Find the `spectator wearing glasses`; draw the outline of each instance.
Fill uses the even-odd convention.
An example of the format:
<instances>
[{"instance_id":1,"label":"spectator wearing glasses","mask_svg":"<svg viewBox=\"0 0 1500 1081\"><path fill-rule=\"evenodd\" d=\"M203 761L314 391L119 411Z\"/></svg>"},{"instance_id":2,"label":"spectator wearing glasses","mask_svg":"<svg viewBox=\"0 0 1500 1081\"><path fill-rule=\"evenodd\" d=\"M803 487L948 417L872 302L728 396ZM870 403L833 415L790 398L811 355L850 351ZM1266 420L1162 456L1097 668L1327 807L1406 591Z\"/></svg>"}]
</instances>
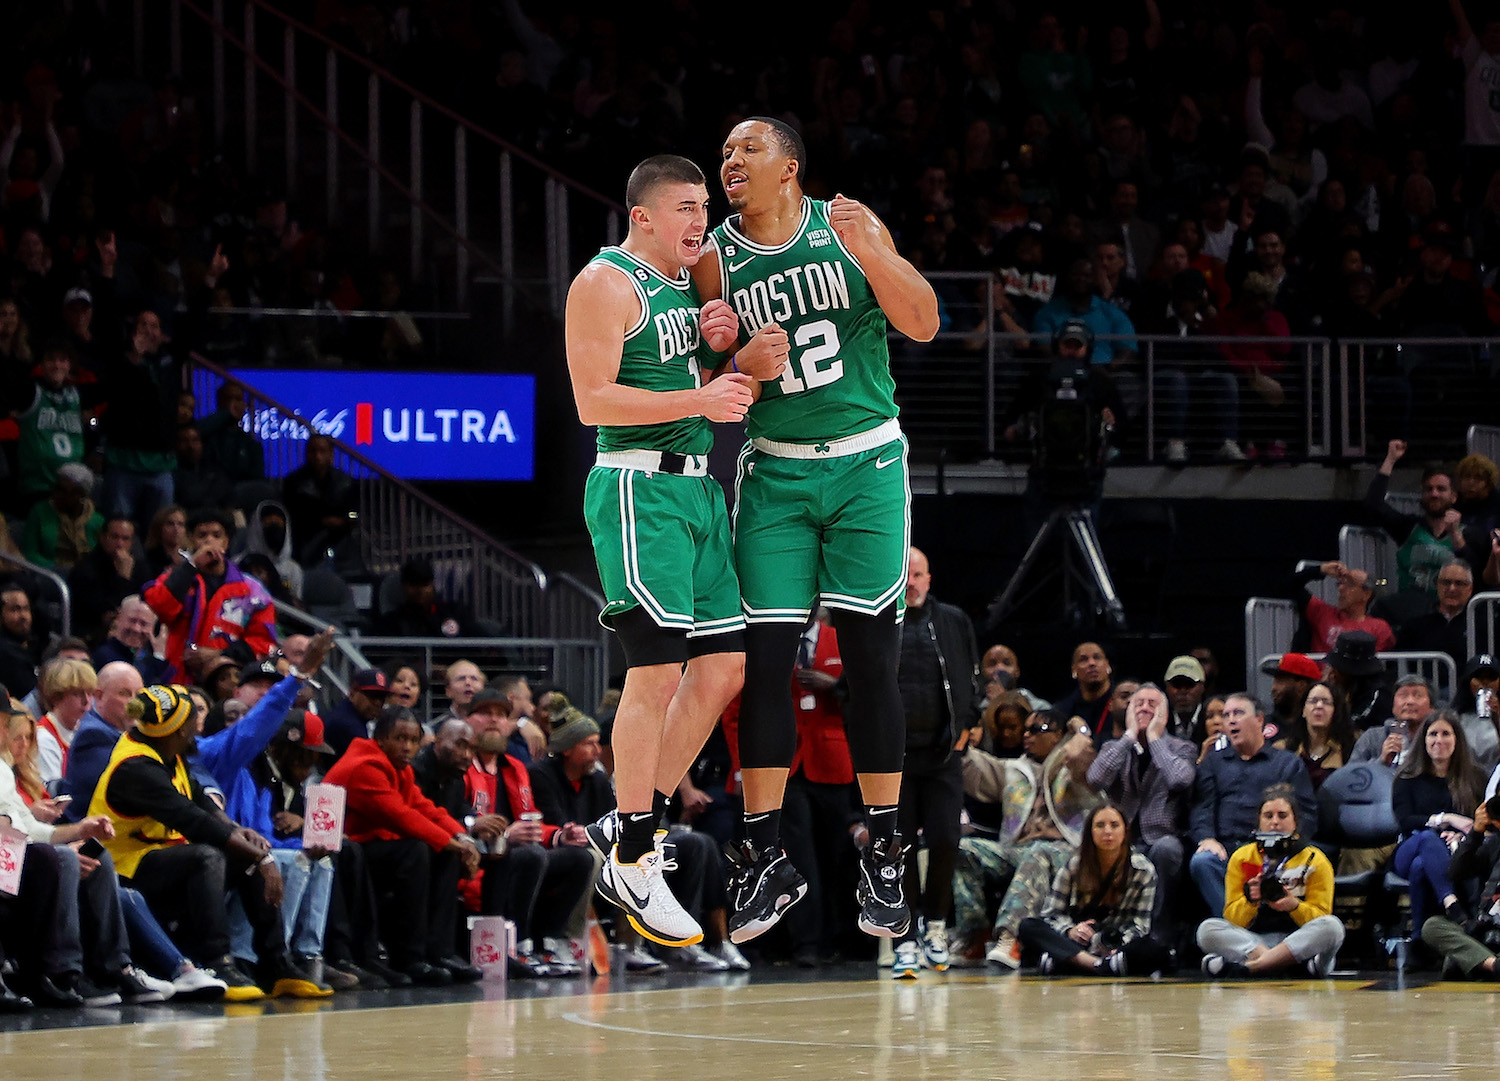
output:
<instances>
[{"instance_id":1,"label":"spectator wearing glasses","mask_svg":"<svg viewBox=\"0 0 1500 1081\"><path fill-rule=\"evenodd\" d=\"M1475 589L1474 571L1467 562L1455 559L1439 568L1436 579L1437 601L1435 609L1405 622L1397 639L1398 647L1401 651L1442 652L1453 658L1455 665L1461 667L1467 658L1468 646L1466 635L1466 609Z\"/></svg>"},{"instance_id":2,"label":"spectator wearing glasses","mask_svg":"<svg viewBox=\"0 0 1500 1081\"><path fill-rule=\"evenodd\" d=\"M1192 741L1194 733L1204 728L1205 698L1205 674L1201 662L1192 656L1184 655L1172 659L1164 673L1165 693L1169 708L1167 719L1167 731L1170 735Z\"/></svg>"},{"instance_id":3,"label":"spectator wearing glasses","mask_svg":"<svg viewBox=\"0 0 1500 1081\"><path fill-rule=\"evenodd\" d=\"M1081 722L1070 723L1054 711L1031 713L1024 730L1022 757L1002 760L971 747L962 758L965 792L976 801L997 805L1002 815L998 839L975 836L963 837L954 878L955 930L964 956L973 960L982 954L1000 966L1015 970L1020 964L1019 924L1026 916L1039 914L1055 872L1071 857L1080 839L1083 819L1100 799L1086 783L1085 774L1094 757L1092 741ZM990 927L986 895L998 892L1004 897ZM994 943L984 952L992 934Z\"/></svg>"}]
</instances>

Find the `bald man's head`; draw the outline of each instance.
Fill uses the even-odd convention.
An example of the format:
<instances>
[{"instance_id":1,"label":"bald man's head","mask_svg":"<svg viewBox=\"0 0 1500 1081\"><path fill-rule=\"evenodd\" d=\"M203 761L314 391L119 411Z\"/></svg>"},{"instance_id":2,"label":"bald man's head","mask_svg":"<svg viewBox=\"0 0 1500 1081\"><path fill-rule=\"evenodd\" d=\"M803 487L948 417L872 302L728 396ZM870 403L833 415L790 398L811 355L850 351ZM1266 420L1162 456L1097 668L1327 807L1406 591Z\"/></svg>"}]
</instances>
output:
<instances>
[{"instance_id":1,"label":"bald man's head","mask_svg":"<svg viewBox=\"0 0 1500 1081\"><path fill-rule=\"evenodd\" d=\"M110 725L120 731L125 731L131 726L126 710L127 703L144 688L142 678L136 667L124 662L110 662L98 672L98 685L93 697L93 709Z\"/></svg>"},{"instance_id":2,"label":"bald man's head","mask_svg":"<svg viewBox=\"0 0 1500 1081\"><path fill-rule=\"evenodd\" d=\"M930 567L926 555L918 548L910 547L909 555L908 580L906 590L906 603L908 607L919 608L925 604L931 585Z\"/></svg>"}]
</instances>

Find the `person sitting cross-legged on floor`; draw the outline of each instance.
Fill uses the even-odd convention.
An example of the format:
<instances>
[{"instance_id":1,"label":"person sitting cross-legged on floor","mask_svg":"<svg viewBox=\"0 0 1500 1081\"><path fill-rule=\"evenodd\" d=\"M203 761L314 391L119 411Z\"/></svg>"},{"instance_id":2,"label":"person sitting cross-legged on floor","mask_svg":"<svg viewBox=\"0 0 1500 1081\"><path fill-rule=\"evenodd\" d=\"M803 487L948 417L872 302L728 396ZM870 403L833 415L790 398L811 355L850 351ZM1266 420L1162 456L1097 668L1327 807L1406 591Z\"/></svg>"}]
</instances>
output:
<instances>
[{"instance_id":1,"label":"person sitting cross-legged on floor","mask_svg":"<svg viewBox=\"0 0 1500 1081\"><path fill-rule=\"evenodd\" d=\"M1307 975L1322 977L1330 974L1345 933L1342 922L1332 914L1334 869L1321 851L1300 839L1297 791L1289 783L1275 783L1264 790L1255 840L1231 853L1225 885L1224 915L1206 920L1198 928L1197 943L1204 952L1202 971L1213 977L1243 977L1298 967Z\"/></svg>"},{"instance_id":2,"label":"person sitting cross-legged on floor","mask_svg":"<svg viewBox=\"0 0 1500 1081\"><path fill-rule=\"evenodd\" d=\"M1025 918L1018 929L1021 943L1042 953L1039 970L1048 975L1074 971L1098 974L1146 973L1176 967L1172 951L1150 937L1157 874L1148 856L1131 849L1129 831L1120 809L1109 803L1093 808L1086 820L1078 853L1057 873L1041 915Z\"/></svg>"}]
</instances>

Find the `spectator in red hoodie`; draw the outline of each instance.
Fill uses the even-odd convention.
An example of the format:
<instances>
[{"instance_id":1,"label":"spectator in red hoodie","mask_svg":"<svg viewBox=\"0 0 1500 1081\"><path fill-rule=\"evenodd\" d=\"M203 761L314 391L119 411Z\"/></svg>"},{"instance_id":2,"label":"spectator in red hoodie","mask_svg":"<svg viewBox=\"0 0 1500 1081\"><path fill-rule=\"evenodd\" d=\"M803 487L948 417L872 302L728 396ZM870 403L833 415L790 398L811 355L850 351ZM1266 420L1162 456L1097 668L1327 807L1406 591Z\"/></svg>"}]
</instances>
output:
<instances>
[{"instance_id":1,"label":"spectator in red hoodie","mask_svg":"<svg viewBox=\"0 0 1500 1081\"><path fill-rule=\"evenodd\" d=\"M457 916L457 888L461 870L466 877L478 871L479 852L461 825L420 792L410 763L421 743L422 727L411 711L403 707L387 707L376 722L373 738L355 738L324 779L346 789L345 835L361 844L378 898L388 893L389 900L378 906L393 966L418 984L435 986L479 978L479 971L453 955Z\"/></svg>"},{"instance_id":2,"label":"spectator in red hoodie","mask_svg":"<svg viewBox=\"0 0 1500 1081\"><path fill-rule=\"evenodd\" d=\"M269 655L277 644L272 599L260 582L245 574L226 558L234 529L232 520L222 510L199 510L187 522L192 546L192 557L166 571L142 591L145 601L168 628L166 658L169 668L165 680L175 682L183 679L183 655L189 647L224 649L241 640L260 658Z\"/></svg>"}]
</instances>

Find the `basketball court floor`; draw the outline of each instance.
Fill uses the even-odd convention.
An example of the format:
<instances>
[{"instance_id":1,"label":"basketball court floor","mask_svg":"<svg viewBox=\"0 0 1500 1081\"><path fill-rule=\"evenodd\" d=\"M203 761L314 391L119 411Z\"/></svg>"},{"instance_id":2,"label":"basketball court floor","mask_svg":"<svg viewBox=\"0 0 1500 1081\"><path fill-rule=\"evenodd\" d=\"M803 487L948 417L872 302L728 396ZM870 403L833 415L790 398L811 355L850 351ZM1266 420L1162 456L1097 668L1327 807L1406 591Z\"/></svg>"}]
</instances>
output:
<instances>
[{"instance_id":1,"label":"basketball court floor","mask_svg":"<svg viewBox=\"0 0 1500 1081\"><path fill-rule=\"evenodd\" d=\"M44 1081L376 1081L424 1078L533 1078L551 1081L698 1081L798 1079L1132 1079L1212 1078L1233 1081L1494 1076L1500 1065L1500 999L1494 984L1396 983L1390 977L1213 984L1193 979L1049 979L958 969L898 983L866 964L804 973L775 969L732 975L681 974L470 986L446 991L361 993L314 1002L290 1000L231 1006L183 1005L34 1013L0 1018L0 1058L6 1078Z\"/></svg>"}]
</instances>

